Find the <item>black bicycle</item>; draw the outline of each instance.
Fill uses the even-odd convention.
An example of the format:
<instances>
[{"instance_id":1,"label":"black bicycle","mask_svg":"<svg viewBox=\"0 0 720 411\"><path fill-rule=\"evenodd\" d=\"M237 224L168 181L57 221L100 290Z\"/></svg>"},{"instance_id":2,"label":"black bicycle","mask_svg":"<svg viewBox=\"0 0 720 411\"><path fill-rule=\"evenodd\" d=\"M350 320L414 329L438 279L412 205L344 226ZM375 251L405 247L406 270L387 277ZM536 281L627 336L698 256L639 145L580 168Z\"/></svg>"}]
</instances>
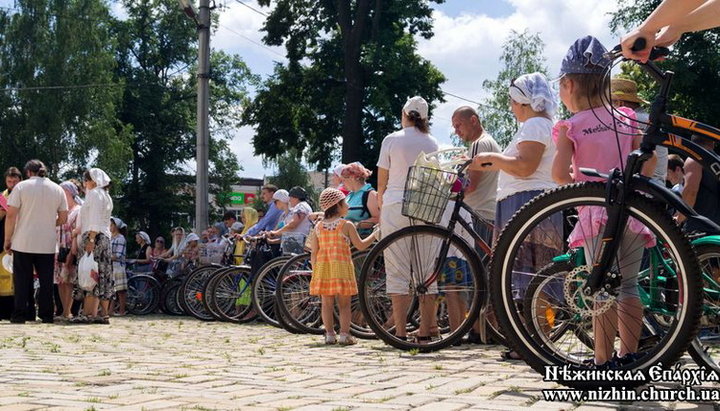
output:
<instances>
[{"instance_id":1,"label":"black bicycle","mask_svg":"<svg viewBox=\"0 0 720 411\"><path fill-rule=\"evenodd\" d=\"M694 249L666 210L668 205L704 227L707 233L719 233L720 227L695 212L663 184L639 174L643 164L652 157L655 147L659 145L683 152L720 177L720 157L689 140L694 135L720 141L720 130L667 113L668 99L673 73L661 70L653 61L668 54L668 50L657 48L652 51L650 62L637 64L661 85L651 107L649 119L640 148L628 155L622 170L614 169L607 175L588 169L576 170L588 176L602 178L606 182L586 182L567 185L542 194L520 209L505 227L496 244L491 264L490 287L497 316L510 347L518 352L534 370L544 373L547 366L567 366L571 373L596 368L594 364L595 349L611 349L633 339L642 341L644 322L651 318L654 337L654 344L640 344L634 353L611 362L612 369L642 371L645 376L649 368L659 364L667 368L679 359L697 333L703 302L703 289L701 271ZM565 338L547 338L547 330L531 325L533 316L549 315L543 310L535 310L550 293L561 297L566 314L596 321L596 329L577 329L572 333L564 333ZM570 266L555 278L542 273L555 257L567 252L584 253L584 264ZM638 386L648 381L609 380L577 381L560 375L560 383L579 388L596 388L600 386ZM537 292L538 287L527 287L533 278L552 278L545 293ZM622 114L614 109L613 124L605 124L619 134L615 121L623 121ZM621 59L620 47L606 54L616 65ZM607 105L611 108L608 81L612 64L604 77ZM640 277L632 267L651 267ZM657 262L657 270L648 261L653 255ZM620 340L618 334L624 332L626 341ZM562 216L563 224L552 223ZM567 320L557 317L553 321Z\"/></svg>"}]
</instances>

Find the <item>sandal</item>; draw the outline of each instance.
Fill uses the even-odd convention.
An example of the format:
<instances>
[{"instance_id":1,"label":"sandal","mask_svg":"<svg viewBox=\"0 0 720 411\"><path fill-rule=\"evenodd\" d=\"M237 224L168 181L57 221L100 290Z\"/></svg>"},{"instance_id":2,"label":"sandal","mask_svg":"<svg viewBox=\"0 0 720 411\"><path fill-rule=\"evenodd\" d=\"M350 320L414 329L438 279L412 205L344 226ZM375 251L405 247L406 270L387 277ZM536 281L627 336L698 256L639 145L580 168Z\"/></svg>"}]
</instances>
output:
<instances>
[{"instance_id":1,"label":"sandal","mask_svg":"<svg viewBox=\"0 0 720 411\"><path fill-rule=\"evenodd\" d=\"M91 320L90 318L82 314L79 315L74 317L69 320L69 323L74 324L88 324L92 321Z\"/></svg>"},{"instance_id":2,"label":"sandal","mask_svg":"<svg viewBox=\"0 0 720 411\"><path fill-rule=\"evenodd\" d=\"M512 350L507 350L502 352L501 353L501 359L505 361L509 361L522 360L522 357L516 352Z\"/></svg>"},{"instance_id":3,"label":"sandal","mask_svg":"<svg viewBox=\"0 0 720 411\"><path fill-rule=\"evenodd\" d=\"M335 334L326 334L325 337L325 344L328 345L333 345L337 343L337 339Z\"/></svg>"}]
</instances>

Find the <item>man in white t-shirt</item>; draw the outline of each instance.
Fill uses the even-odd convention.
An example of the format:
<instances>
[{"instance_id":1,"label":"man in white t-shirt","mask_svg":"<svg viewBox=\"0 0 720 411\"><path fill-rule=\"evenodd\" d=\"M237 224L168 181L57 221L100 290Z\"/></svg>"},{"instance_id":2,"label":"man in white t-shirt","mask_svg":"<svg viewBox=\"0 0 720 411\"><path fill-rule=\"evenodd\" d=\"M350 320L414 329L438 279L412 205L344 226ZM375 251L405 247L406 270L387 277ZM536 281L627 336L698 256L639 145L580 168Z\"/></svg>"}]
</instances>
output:
<instances>
[{"instance_id":1,"label":"man in white t-shirt","mask_svg":"<svg viewBox=\"0 0 720 411\"><path fill-rule=\"evenodd\" d=\"M481 218L491 225L494 221L495 215L498 171L468 170L467 175L469 179L469 184L465 191L464 202L470 206ZM463 106L454 111L452 118L452 124L456 134L464 141L469 144L468 156L473 159L477 154L490 152L501 153L500 147L491 135L485 132L478 114L472 107ZM480 221L474 221L474 228L489 245L491 245L493 231L491 226Z\"/></svg>"},{"instance_id":2,"label":"man in white t-shirt","mask_svg":"<svg viewBox=\"0 0 720 411\"><path fill-rule=\"evenodd\" d=\"M17 184L8 199L8 208L5 227L4 250L13 254L14 293L14 311L11 319L11 323L22 323L35 320L33 289L33 271L38 273L40 284L38 303L38 315L43 323L53 323L53 288L54 256L57 250L56 237L56 227L66 222L68 214L68 207L63 188L47 178L45 165L40 160L31 160L24 166L28 179Z\"/></svg>"}]
</instances>

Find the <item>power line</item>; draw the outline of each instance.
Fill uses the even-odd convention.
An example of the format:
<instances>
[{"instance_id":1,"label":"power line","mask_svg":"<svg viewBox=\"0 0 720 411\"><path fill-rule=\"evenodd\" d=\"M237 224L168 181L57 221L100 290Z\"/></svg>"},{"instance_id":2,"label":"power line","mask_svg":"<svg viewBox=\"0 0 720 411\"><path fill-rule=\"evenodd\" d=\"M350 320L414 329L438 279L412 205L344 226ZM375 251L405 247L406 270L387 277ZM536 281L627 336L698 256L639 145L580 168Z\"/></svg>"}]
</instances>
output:
<instances>
[{"instance_id":1,"label":"power line","mask_svg":"<svg viewBox=\"0 0 720 411\"><path fill-rule=\"evenodd\" d=\"M238 3L255 12L256 13L265 17L269 17L267 16L269 15L251 6L240 0L234 0Z\"/></svg>"},{"instance_id":2,"label":"power line","mask_svg":"<svg viewBox=\"0 0 720 411\"><path fill-rule=\"evenodd\" d=\"M442 90L445 95L453 97L470 103L475 104L480 107L491 110L501 113L506 113L507 111L499 109L495 107L466 98L452 93L446 92L447 91Z\"/></svg>"},{"instance_id":3,"label":"power line","mask_svg":"<svg viewBox=\"0 0 720 411\"><path fill-rule=\"evenodd\" d=\"M256 45L264 48L276 55L280 56L285 60L286 56L267 46L261 43L256 41L251 38L240 33L224 25L220 24L219 25L219 26L240 37Z\"/></svg>"}]
</instances>

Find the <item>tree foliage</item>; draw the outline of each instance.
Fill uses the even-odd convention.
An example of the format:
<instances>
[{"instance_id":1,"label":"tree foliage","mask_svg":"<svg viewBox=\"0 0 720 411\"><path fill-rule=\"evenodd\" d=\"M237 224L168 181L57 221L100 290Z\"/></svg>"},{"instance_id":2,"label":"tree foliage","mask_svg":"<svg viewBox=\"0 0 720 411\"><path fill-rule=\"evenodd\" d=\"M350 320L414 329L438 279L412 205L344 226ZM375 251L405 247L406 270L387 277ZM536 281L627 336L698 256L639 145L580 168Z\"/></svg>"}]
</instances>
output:
<instances>
[{"instance_id":1,"label":"tree foliage","mask_svg":"<svg viewBox=\"0 0 720 411\"><path fill-rule=\"evenodd\" d=\"M100 0L17 0L13 9L0 9L0 85L4 90L0 95L0 164L21 166L30 158L41 158L48 166L51 175L58 176L64 171L69 174L91 161L114 170L118 164L127 164L129 157L129 137L127 128L115 118L115 110L122 92L122 84L112 77L115 65L113 41L110 28L112 19L105 3Z\"/></svg>"},{"instance_id":2,"label":"tree foliage","mask_svg":"<svg viewBox=\"0 0 720 411\"><path fill-rule=\"evenodd\" d=\"M117 76L127 85L118 115L121 121L132 126L133 133L132 152L127 189L122 203L131 223L137 227L147 228L151 233L165 232L178 214L194 215L194 194L186 188L194 186L194 178L184 177L195 158L196 131L196 88L195 81L197 46L194 22L178 11L177 2L170 0L125 0L123 4L127 13L127 19L116 22L115 31L118 40L117 55ZM211 54L210 144L209 148L211 193L228 192L231 183L238 179L239 163L228 147L233 130L239 126L243 105L247 103L247 85L257 80L239 57L216 51Z\"/></svg>"},{"instance_id":3,"label":"tree foliage","mask_svg":"<svg viewBox=\"0 0 720 411\"><path fill-rule=\"evenodd\" d=\"M506 146L517 130L517 122L510 109L510 103L508 88L512 80L523 74L535 72L547 73L547 69L543 55L545 46L538 33L531 34L527 30L521 33L513 30L503 43L500 60L502 67L496 79L483 81L483 88L491 94L483 102L484 104L478 107L478 113L486 129L491 133L501 146Z\"/></svg>"},{"instance_id":4,"label":"tree foliage","mask_svg":"<svg viewBox=\"0 0 720 411\"><path fill-rule=\"evenodd\" d=\"M286 45L288 64L276 66L274 73L260 89L255 100L246 112L245 123L256 127L257 133L253 141L256 154L275 161L292 147L304 154L307 160L319 169L329 168L336 150L341 147L343 162L360 161L369 165L375 164L379 146L384 136L398 128L401 109L407 97L421 94L430 102L443 100L439 87L445 77L429 62L417 55L414 36L432 37L432 10L427 2L397 2L361 0L351 2L332 0L310 1L282 0L259 0L262 6L275 5L264 25L266 45ZM445 0L433 0L439 4Z\"/></svg>"},{"instance_id":5,"label":"tree foliage","mask_svg":"<svg viewBox=\"0 0 720 411\"><path fill-rule=\"evenodd\" d=\"M15 8L0 10L0 85L6 89L0 96L0 166L20 165L29 158L41 158L55 177L77 177L88 166L98 166L105 169L115 181L115 213L123 217L132 230L143 229L154 235L166 232L171 223L190 225L188 217L194 215L194 175L196 112L196 25L180 11L175 0L122 0L124 18L120 19L111 16L107 3L101 0L17 0ZM239 57L213 51L211 58L210 144L209 148L211 192L226 192L238 177L239 163L228 146L234 131L240 124L242 109L247 103L247 86L258 81Z\"/></svg>"},{"instance_id":6,"label":"tree foliage","mask_svg":"<svg viewBox=\"0 0 720 411\"><path fill-rule=\"evenodd\" d=\"M720 101L711 93L702 90L720 90L720 28L702 32L685 34L674 46L671 54L666 61L658 63L662 68L675 73L671 90L671 101L669 107L671 111L692 119L720 126ZM614 13L611 22L611 29L619 34L637 26L660 4L660 0L635 0L630 2L620 1L618 11ZM637 81L642 95L647 99L652 99L658 87L634 64L628 64L623 70L623 75Z\"/></svg>"}]
</instances>

